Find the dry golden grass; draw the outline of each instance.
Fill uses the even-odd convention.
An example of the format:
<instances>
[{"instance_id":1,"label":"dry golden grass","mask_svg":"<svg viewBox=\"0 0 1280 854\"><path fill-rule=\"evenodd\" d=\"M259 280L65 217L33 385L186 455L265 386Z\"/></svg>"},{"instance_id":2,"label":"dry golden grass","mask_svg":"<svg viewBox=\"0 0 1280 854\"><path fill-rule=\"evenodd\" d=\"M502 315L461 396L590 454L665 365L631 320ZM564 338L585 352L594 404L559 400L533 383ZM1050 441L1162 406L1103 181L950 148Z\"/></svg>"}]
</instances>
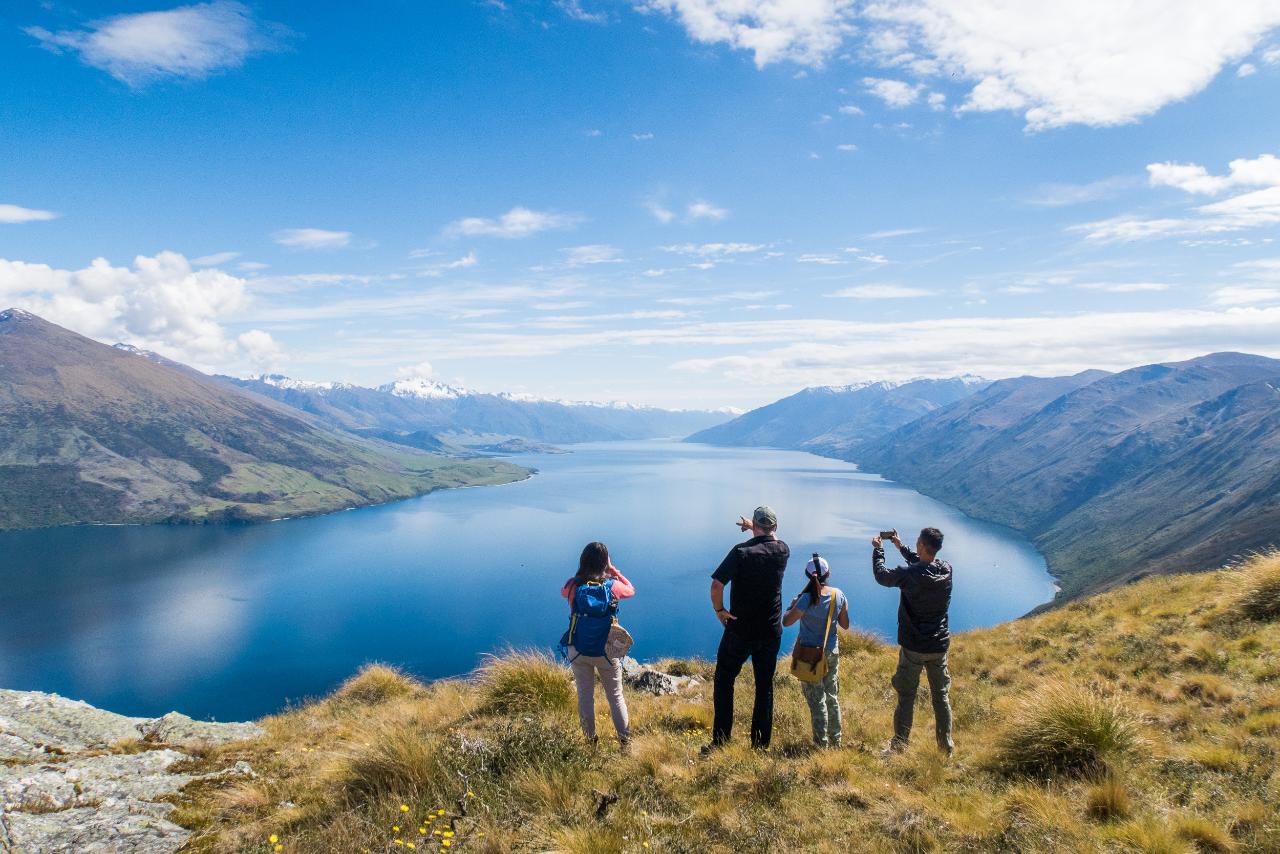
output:
<instances>
[{"instance_id":1,"label":"dry golden grass","mask_svg":"<svg viewBox=\"0 0 1280 854\"><path fill-rule=\"evenodd\" d=\"M1031 618L958 636L951 647L957 753L948 763L933 748L927 691L920 691L916 737L905 755L886 758L879 753L890 734L896 649L863 635L842 634L841 674L845 748L818 752L810 747L808 712L795 681L779 673L774 748L762 755L743 745L751 697L750 673L740 679L736 742L706 759L699 755L711 721L710 663L702 661L663 664L703 681L679 696L656 697L628 692L634 731L632 753L624 757L613 744L592 750L580 736L568 671L544 656L523 654L497 657L473 678L423 685L383 667L366 669L332 697L264 720L269 739L215 749L198 761L211 770L245 758L260 776L252 781L211 782L190 788L175 817L197 831L188 852L267 852L271 833L289 854L328 852L442 851L443 831L454 833L447 850L499 854L522 852L885 852L1280 852L1280 620L1250 618L1240 608L1241 578L1262 577L1278 560L1270 554L1222 573L1155 578ZM611 733L606 704L598 701L598 732ZM599 819L600 794L618 796Z\"/></svg>"},{"instance_id":2,"label":"dry golden grass","mask_svg":"<svg viewBox=\"0 0 1280 854\"><path fill-rule=\"evenodd\" d=\"M1246 561L1239 571L1239 594L1234 603L1236 612L1250 620L1274 620L1280 617L1280 550L1273 550Z\"/></svg>"}]
</instances>

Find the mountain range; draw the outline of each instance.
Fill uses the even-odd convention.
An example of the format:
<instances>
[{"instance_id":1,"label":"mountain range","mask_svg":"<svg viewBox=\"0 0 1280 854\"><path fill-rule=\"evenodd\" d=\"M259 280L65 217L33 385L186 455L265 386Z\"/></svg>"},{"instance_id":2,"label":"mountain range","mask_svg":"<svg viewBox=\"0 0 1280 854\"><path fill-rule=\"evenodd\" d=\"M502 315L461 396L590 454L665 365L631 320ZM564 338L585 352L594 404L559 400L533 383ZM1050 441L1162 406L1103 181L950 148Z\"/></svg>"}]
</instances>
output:
<instances>
[{"instance_id":1,"label":"mountain range","mask_svg":"<svg viewBox=\"0 0 1280 854\"><path fill-rule=\"evenodd\" d=\"M907 382L870 382L853 385L807 388L795 394L689 436L686 441L717 445L798 449L838 457L852 447L885 434L928 413L967 397L987 385L987 381L972 376L942 379L920 379Z\"/></svg>"},{"instance_id":2,"label":"mountain range","mask_svg":"<svg viewBox=\"0 0 1280 854\"><path fill-rule=\"evenodd\" d=\"M512 436L537 442L559 443L681 437L732 418L727 412L669 410L621 404L574 403L477 392L425 379L402 380L372 388L348 384L302 382L278 375L266 375L248 379L217 377L220 381L294 407L338 428L422 447L422 442L434 442L441 451L461 445L490 445Z\"/></svg>"},{"instance_id":3,"label":"mountain range","mask_svg":"<svg viewBox=\"0 0 1280 854\"><path fill-rule=\"evenodd\" d=\"M998 381L965 399L848 450L844 457L976 515L1021 530L1042 550L1067 597L1108 587L1149 573L1207 569L1280 542L1280 361L1253 355L1218 353L1186 361L1147 365L1113 374L1091 372L1056 378L1023 377Z\"/></svg>"},{"instance_id":4,"label":"mountain range","mask_svg":"<svg viewBox=\"0 0 1280 854\"><path fill-rule=\"evenodd\" d=\"M529 475L523 468L491 460L461 460L351 435L287 406L233 388L179 364L98 343L23 311L0 311L0 528L26 528L65 524L266 519L334 510L419 495L441 487L512 481Z\"/></svg>"}]
</instances>

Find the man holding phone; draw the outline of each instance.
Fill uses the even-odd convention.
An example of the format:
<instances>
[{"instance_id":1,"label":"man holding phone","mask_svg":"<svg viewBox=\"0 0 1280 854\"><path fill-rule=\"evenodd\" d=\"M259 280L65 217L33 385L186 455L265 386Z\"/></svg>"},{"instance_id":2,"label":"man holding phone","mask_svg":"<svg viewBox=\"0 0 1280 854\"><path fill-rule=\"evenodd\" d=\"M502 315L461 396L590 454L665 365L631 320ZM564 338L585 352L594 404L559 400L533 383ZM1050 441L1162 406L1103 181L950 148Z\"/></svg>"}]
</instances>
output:
<instances>
[{"instance_id":1,"label":"man holding phone","mask_svg":"<svg viewBox=\"0 0 1280 854\"><path fill-rule=\"evenodd\" d=\"M782 584L790 548L776 536L777 516L767 505L756 508L750 521L741 516L736 524L743 531L752 530L752 538L732 548L711 577L710 598L724 632L718 649L714 681L714 719L711 749L729 741L733 724L734 690L736 679L747 659L751 658L755 681L751 736L753 748L767 749L771 739L773 720L773 686L782 633ZM730 607L723 606L725 585L730 585Z\"/></svg>"},{"instance_id":2,"label":"man holding phone","mask_svg":"<svg viewBox=\"0 0 1280 854\"><path fill-rule=\"evenodd\" d=\"M949 645L948 613L952 590L952 567L936 557L943 544L943 533L929 526L920 532L914 552L903 545L896 530L882 532L873 539L873 575L880 585L900 588L897 640L900 646L898 668L892 680L898 698L894 716L894 735L888 751L899 752L906 748L912 727L915 700L922 668L927 673L935 719L936 738L939 749L949 756L953 752L951 707L949 701L950 679L947 660ZM892 569L886 568L882 540L890 539L908 563Z\"/></svg>"}]
</instances>

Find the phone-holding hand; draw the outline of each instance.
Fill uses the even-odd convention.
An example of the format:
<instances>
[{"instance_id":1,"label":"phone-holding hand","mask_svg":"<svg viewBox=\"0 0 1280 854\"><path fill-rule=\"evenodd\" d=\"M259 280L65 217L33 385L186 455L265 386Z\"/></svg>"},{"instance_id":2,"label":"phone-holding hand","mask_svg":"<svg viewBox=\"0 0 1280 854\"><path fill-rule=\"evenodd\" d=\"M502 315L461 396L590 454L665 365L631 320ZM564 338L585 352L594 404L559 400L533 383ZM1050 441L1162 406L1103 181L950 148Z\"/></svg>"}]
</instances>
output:
<instances>
[{"instance_id":1,"label":"phone-holding hand","mask_svg":"<svg viewBox=\"0 0 1280 854\"><path fill-rule=\"evenodd\" d=\"M746 517L741 515L737 523L736 523L742 532L745 532L752 529L753 523L745 518Z\"/></svg>"},{"instance_id":2,"label":"phone-holding hand","mask_svg":"<svg viewBox=\"0 0 1280 854\"><path fill-rule=\"evenodd\" d=\"M610 560L607 571L611 577L618 578L621 574L617 567Z\"/></svg>"},{"instance_id":3,"label":"phone-holding hand","mask_svg":"<svg viewBox=\"0 0 1280 854\"><path fill-rule=\"evenodd\" d=\"M895 546L900 549L903 547L902 541L895 531L892 541Z\"/></svg>"},{"instance_id":4,"label":"phone-holding hand","mask_svg":"<svg viewBox=\"0 0 1280 854\"><path fill-rule=\"evenodd\" d=\"M880 536L876 536L871 539L872 547L878 548L882 548L882 541Z\"/></svg>"}]
</instances>

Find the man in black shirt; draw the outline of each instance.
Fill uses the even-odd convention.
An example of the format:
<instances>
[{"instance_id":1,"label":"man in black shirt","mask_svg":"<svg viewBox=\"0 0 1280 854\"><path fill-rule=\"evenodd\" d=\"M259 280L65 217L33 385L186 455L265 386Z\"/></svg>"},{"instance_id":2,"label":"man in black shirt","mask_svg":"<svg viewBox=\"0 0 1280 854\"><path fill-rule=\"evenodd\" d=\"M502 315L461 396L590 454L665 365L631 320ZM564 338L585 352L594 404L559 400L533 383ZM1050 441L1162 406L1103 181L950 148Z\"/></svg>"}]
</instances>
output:
<instances>
[{"instance_id":1,"label":"man in black shirt","mask_svg":"<svg viewBox=\"0 0 1280 854\"><path fill-rule=\"evenodd\" d=\"M776 537L777 517L768 506L757 507L750 522L741 516L738 524L742 531L752 530L753 538L732 548L712 576L710 596L718 618L725 629L718 649L714 682L714 717L712 746L719 746L729 740L732 731L735 681L746 659L751 658L755 680L755 693L752 719L751 740L753 747L764 749L770 745L773 721L773 685L781 639L781 588L789 553L788 545ZM724 608L724 587L730 585L730 607Z\"/></svg>"},{"instance_id":2,"label":"man in black shirt","mask_svg":"<svg viewBox=\"0 0 1280 854\"><path fill-rule=\"evenodd\" d=\"M950 678L947 659L949 647L948 611L952 592L952 567L935 556L942 546L943 534L936 527L921 530L914 552L903 545L895 532L892 541L908 564L888 570L880 536L873 539L873 575L880 585L900 588L897 640L900 646L898 668L892 680L898 699L894 715L894 734L889 751L905 750L912 729L914 705L922 668L927 673L935 719L936 738L939 749L948 755L952 754L952 717L949 699Z\"/></svg>"}]
</instances>

